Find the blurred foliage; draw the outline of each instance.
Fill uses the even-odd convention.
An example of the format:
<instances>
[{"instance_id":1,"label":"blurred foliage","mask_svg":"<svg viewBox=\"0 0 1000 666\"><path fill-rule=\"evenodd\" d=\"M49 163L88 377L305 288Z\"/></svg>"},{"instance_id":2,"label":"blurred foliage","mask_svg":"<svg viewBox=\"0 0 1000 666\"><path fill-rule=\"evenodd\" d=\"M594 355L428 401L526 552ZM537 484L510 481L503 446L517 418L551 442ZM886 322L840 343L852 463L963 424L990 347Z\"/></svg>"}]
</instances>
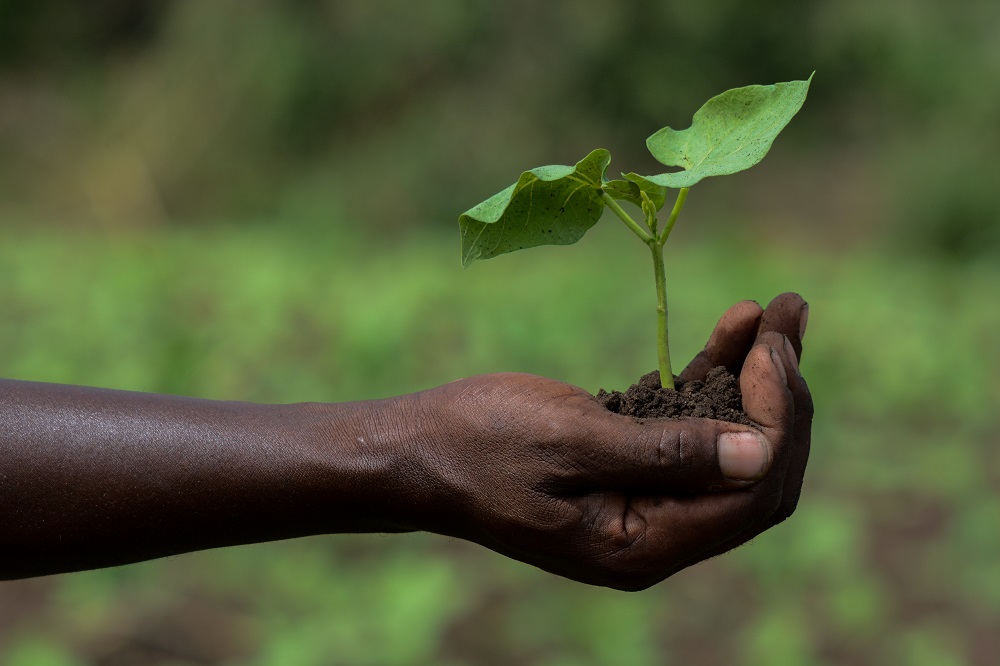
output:
<instances>
[{"instance_id":1,"label":"blurred foliage","mask_svg":"<svg viewBox=\"0 0 1000 666\"><path fill-rule=\"evenodd\" d=\"M1000 268L986 260L959 268L872 255L798 254L786 243L738 234L706 241L680 225L668 254L674 345L678 358L691 358L726 305L745 297L765 301L791 285L810 299L811 318L803 367L819 407L804 502L792 520L733 553L685 572L652 590L630 595L572 584L468 544L429 535L326 537L201 553L109 570L0 585L0 662L15 664L135 663L328 664L722 664L989 663L1000 648L994 620L1000 611L999 450L996 442L1000 311L984 306L1000 288ZM630 235L609 218L569 252L545 247L461 270L454 234L417 236L396 247L372 248L364 236L346 230L296 235L283 228L205 227L108 236L89 232L8 231L0 253L0 366L9 377L259 401L342 400L378 397L418 389L477 372L518 370L558 377L588 388L621 387L655 365L652 288Z\"/></svg>"},{"instance_id":2,"label":"blurred foliage","mask_svg":"<svg viewBox=\"0 0 1000 666\"><path fill-rule=\"evenodd\" d=\"M0 584L0 663L19 664L721 664L992 663L1000 650L995 626L1000 607L999 310L1000 213L993 165L1000 143L1000 4L987 0L956 3L838 1L547 3L354 1L0 0L0 374L9 377L255 401L350 400L398 394L479 372L519 370L557 377L590 389L625 386L656 363L646 260L614 219L599 224L571 251L543 247L460 270L456 214L513 181L525 165L574 162L597 146L613 150L612 170L652 170L642 140L665 123L682 129L703 100L730 87L800 78L817 69L809 101L761 167L718 186L711 179L694 190L667 253L675 357L690 358L728 304L796 288L812 303L804 367L818 407L813 455L803 501L795 518L731 555L700 565L647 592L630 595L573 585L462 542L424 535L317 538L195 554L118 569Z\"/></svg>"},{"instance_id":3,"label":"blurred foliage","mask_svg":"<svg viewBox=\"0 0 1000 666\"><path fill-rule=\"evenodd\" d=\"M682 129L703 100L730 87L795 79L819 71L808 104L763 169L718 193L713 184L703 190L721 211L754 200L776 227L803 227L814 236L843 243L874 237L895 248L963 258L1000 250L993 158L1000 146L1000 60L1000 5L990 0L964 0L959 8L929 1L872 3L853 0L685 3L638 0L600 7L560 0L545 3L468 1L402 2L103 0L85 5L64 0L0 1L0 214L6 219L120 227L249 219L315 226L341 220L384 231L452 225L455 214L514 180L525 165L575 162L595 147L611 148L617 169L642 171L653 166L642 139L666 123Z\"/></svg>"}]
</instances>

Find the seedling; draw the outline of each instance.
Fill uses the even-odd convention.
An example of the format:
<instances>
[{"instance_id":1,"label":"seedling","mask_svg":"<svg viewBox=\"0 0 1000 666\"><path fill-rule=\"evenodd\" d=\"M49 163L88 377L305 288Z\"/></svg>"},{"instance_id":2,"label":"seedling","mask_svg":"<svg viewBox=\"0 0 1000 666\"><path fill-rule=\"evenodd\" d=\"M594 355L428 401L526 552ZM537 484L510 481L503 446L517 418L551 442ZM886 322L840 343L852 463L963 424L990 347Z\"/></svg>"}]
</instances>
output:
<instances>
[{"instance_id":1,"label":"seedling","mask_svg":"<svg viewBox=\"0 0 1000 666\"><path fill-rule=\"evenodd\" d=\"M682 169L647 177L623 172L622 179L608 180L604 175L610 163L610 151L597 148L574 166L548 165L523 172L518 181L460 216L463 267L475 261L538 245L568 245L576 242L600 219L606 205L651 251L656 291L658 366L663 387L674 388L668 341L666 280L663 248L686 201L690 188L706 177L732 174L750 168L762 160L778 135L804 103L812 76L808 80L732 89L710 99L694 115L690 128L680 131L665 127L648 138L645 144L655 159L666 166ZM675 203L661 227L658 214L667 201L667 190L678 190ZM640 208L642 225L619 205L621 200Z\"/></svg>"}]
</instances>

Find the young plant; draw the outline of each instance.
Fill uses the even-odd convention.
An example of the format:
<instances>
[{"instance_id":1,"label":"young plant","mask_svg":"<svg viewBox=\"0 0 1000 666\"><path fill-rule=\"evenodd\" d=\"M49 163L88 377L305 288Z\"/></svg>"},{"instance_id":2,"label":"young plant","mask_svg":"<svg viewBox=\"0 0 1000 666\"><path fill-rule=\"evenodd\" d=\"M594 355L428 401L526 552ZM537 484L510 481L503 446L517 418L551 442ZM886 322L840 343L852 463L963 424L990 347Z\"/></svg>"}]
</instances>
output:
<instances>
[{"instance_id":1,"label":"young plant","mask_svg":"<svg viewBox=\"0 0 1000 666\"><path fill-rule=\"evenodd\" d=\"M574 166L543 166L523 172L516 183L460 215L463 267L471 262L538 245L565 245L575 243L599 220L606 205L651 251L656 291L658 366L663 387L674 388L668 341L666 280L663 248L686 201L690 188L706 177L732 174L752 167L766 155L776 137L803 105L812 77L808 80L732 89L710 99L694 116L690 128L680 131L665 127L646 139L647 149L661 164L682 169L647 177L625 172L621 179L609 180L604 176L610 162L610 151L597 148ZM666 202L668 189L679 190L672 208L662 227L657 215ZM642 225L619 205L622 200L640 209Z\"/></svg>"}]
</instances>

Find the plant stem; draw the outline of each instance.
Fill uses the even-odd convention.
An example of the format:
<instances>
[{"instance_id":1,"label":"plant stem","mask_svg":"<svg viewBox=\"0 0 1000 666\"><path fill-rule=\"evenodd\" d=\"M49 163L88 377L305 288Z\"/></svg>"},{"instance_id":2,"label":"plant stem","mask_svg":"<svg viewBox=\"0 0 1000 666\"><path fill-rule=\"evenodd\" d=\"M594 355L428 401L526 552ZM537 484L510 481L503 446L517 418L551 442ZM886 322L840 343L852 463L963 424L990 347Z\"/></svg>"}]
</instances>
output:
<instances>
[{"instance_id":1,"label":"plant stem","mask_svg":"<svg viewBox=\"0 0 1000 666\"><path fill-rule=\"evenodd\" d=\"M653 256L654 271L657 299L657 336L658 362L661 384L665 388L675 388L669 352L665 270L662 241L654 240L648 243ZM666 232L663 237L665 240Z\"/></svg>"},{"instance_id":2,"label":"plant stem","mask_svg":"<svg viewBox=\"0 0 1000 666\"><path fill-rule=\"evenodd\" d=\"M673 208L661 235L659 236L658 240L661 244L665 242L671 231L677 218L682 210L690 188L681 188L679 192Z\"/></svg>"},{"instance_id":3,"label":"plant stem","mask_svg":"<svg viewBox=\"0 0 1000 666\"><path fill-rule=\"evenodd\" d=\"M654 271L657 299L657 334L658 366L660 374L661 385L666 388L675 389L669 350L666 284L663 247L685 203L690 188L681 188L669 217L661 233L657 236L655 212L644 211L647 215L647 222L653 235L642 229L628 213L624 211L612 197L602 190L601 196L606 204L651 250L653 257Z\"/></svg>"},{"instance_id":4,"label":"plant stem","mask_svg":"<svg viewBox=\"0 0 1000 666\"><path fill-rule=\"evenodd\" d=\"M663 252L663 247L670 234L687 198L689 188L681 188L669 217L661 233L652 240L647 243L653 253L654 273L657 297L657 334L658 362L661 381L661 385L666 388L675 388L670 358L668 336L668 324L665 268Z\"/></svg>"},{"instance_id":5,"label":"plant stem","mask_svg":"<svg viewBox=\"0 0 1000 666\"><path fill-rule=\"evenodd\" d=\"M612 197L602 190L601 196L606 204L641 240L647 244L655 240L651 235L641 228L637 222L625 211L618 204Z\"/></svg>"}]
</instances>

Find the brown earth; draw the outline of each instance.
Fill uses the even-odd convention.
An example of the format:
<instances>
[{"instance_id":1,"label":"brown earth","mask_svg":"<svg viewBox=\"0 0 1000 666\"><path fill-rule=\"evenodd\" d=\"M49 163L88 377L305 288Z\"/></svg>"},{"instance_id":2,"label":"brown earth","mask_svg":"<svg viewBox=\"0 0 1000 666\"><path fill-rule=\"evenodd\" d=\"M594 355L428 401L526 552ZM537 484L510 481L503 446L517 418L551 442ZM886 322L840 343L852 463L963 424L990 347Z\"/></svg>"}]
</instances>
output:
<instances>
[{"instance_id":1,"label":"brown earth","mask_svg":"<svg viewBox=\"0 0 1000 666\"><path fill-rule=\"evenodd\" d=\"M624 392L599 390L596 397L609 411L638 418L670 418L693 417L716 419L749 425L754 425L743 411L741 394L738 379L722 365L708 372L705 380L682 381L675 378L676 390L661 388L659 371L654 370L643 377Z\"/></svg>"}]
</instances>

